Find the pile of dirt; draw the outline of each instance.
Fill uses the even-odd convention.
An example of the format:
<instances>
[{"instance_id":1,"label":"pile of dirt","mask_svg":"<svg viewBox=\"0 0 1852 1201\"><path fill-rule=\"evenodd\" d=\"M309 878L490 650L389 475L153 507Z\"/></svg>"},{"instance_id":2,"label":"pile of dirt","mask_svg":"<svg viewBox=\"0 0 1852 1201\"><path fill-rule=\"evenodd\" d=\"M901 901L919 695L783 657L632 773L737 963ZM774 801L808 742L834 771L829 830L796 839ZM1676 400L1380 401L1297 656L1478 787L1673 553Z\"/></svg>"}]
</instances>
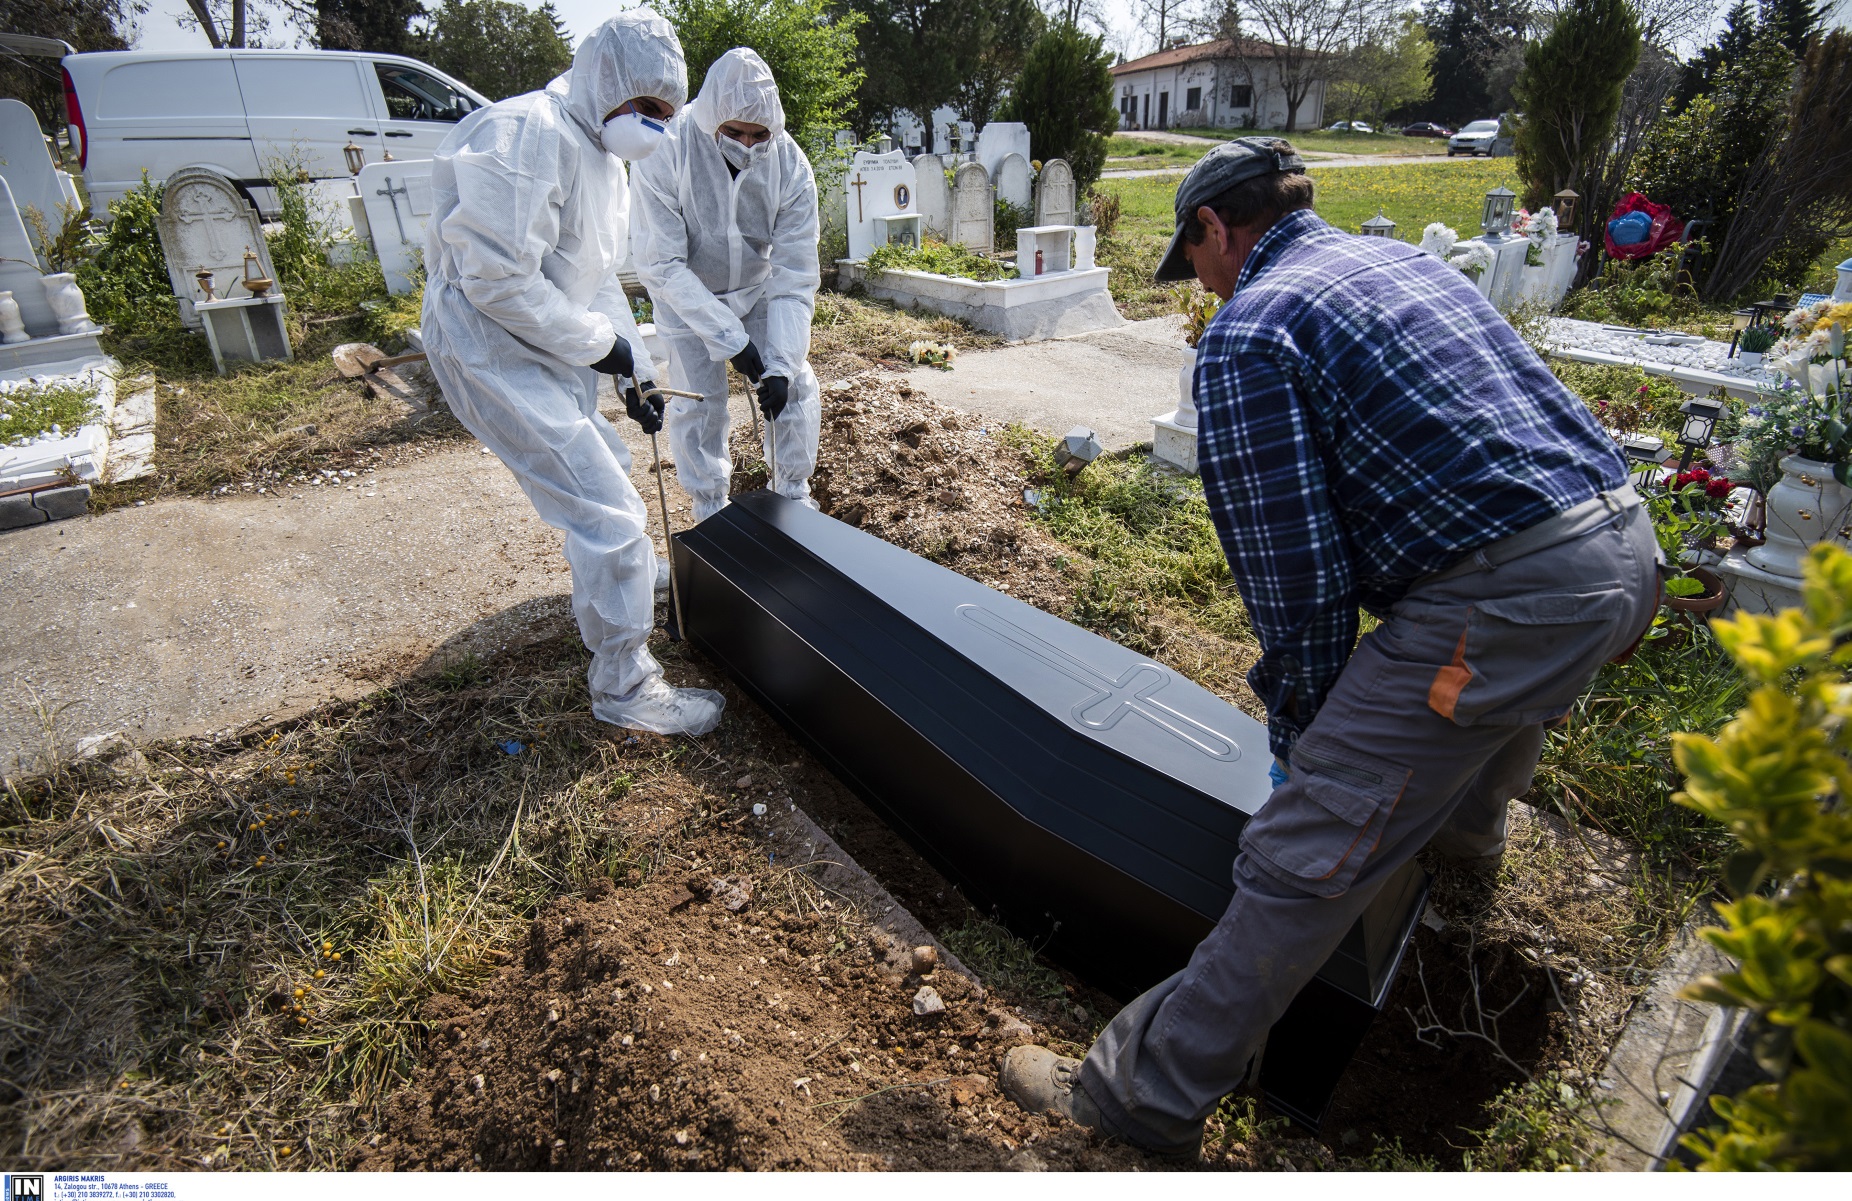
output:
<instances>
[{"instance_id":1,"label":"pile of dirt","mask_svg":"<svg viewBox=\"0 0 1852 1201\"><path fill-rule=\"evenodd\" d=\"M764 908L759 899L774 885L769 872L715 876L704 871L627 890L597 884L585 897L558 900L534 920L514 962L469 1000L440 995L425 1006L430 1040L417 1080L388 1106L384 1133L356 1152L352 1166L365 1169L968 1169L1141 1166L1145 1157L1063 1122L1024 1114L997 1092L994 1063L1008 1047L1033 1039L1032 1029L959 971L925 962L861 914L803 886L789 896L809 911ZM788 845L792 836L767 835L767 846Z\"/></svg>"}]
</instances>

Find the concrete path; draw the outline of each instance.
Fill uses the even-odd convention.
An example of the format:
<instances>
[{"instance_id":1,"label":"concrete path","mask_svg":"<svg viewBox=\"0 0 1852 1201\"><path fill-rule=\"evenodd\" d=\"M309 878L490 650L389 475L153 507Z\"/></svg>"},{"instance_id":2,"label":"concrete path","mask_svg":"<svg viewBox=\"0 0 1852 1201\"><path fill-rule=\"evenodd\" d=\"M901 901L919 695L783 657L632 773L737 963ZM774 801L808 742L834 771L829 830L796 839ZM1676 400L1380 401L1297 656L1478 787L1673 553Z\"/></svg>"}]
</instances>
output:
<instances>
[{"instance_id":1,"label":"concrete path","mask_svg":"<svg viewBox=\"0 0 1852 1201\"><path fill-rule=\"evenodd\" d=\"M180 498L0 534L0 680L0 773L41 756L52 741L65 750L85 736L116 731L147 739L212 731L362 693L419 666L434 653L484 652L570 621L570 580L558 533L540 522L509 472L475 442L430 447L333 488L302 487L216 499ZM649 440L620 417L659 538ZM669 473L671 518L686 522L688 504Z\"/></svg>"},{"instance_id":2,"label":"concrete path","mask_svg":"<svg viewBox=\"0 0 1852 1201\"><path fill-rule=\"evenodd\" d=\"M1150 418L1175 409L1179 398L1179 377L1184 347L1181 316L1167 316L1128 324L1113 330L960 355L951 372L930 368L912 369L908 382L938 403L1058 435L1078 424L1093 428L1109 450L1151 440Z\"/></svg>"}]
</instances>

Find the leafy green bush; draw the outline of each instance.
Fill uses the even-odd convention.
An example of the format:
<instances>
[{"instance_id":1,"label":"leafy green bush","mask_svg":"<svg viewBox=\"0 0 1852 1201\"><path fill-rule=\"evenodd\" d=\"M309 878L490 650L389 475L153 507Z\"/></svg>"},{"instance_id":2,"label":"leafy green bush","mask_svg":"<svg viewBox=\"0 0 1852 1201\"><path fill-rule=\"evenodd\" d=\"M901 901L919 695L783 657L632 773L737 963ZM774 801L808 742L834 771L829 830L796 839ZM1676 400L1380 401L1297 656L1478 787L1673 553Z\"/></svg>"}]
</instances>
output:
<instances>
[{"instance_id":1,"label":"leafy green bush","mask_svg":"<svg viewBox=\"0 0 1852 1201\"><path fill-rule=\"evenodd\" d=\"M983 282L1017 278L1017 270L997 260L974 254L963 247L928 239L918 248L895 244L880 246L871 251L867 259L868 270L912 270Z\"/></svg>"},{"instance_id":2,"label":"leafy green bush","mask_svg":"<svg viewBox=\"0 0 1852 1201\"><path fill-rule=\"evenodd\" d=\"M1681 250L1675 246L1643 260L1606 259L1597 280L1567 297L1561 314L1581 319L1656 327L1692 317L1702 309L1696 292L1688 280L1679 279L1678 265Z\"/></svg>"},{"instance_id":3,"label":"leafy green bush","mask_svg":"<svg viewBox=\"0 0 1852 1201\"><path fill-rule=\"evenodd\" d=\"M1032 225L1033 219L1029 210L999 197L995 200L993 244L998 247L1014 247L1017 230Z\"/></svg>"},{"instance_id":4,"label":"leafy green bush","mask_svg":"<svg viewBox=\"0 0 1852 1201\"><path fill-rule=\"evenodd\" d=\"M74 267L91 316L109 329L105 347L125 360L152 363L184 371L211 370L210 353L204 338L183 328L157 231L163 190L144 176L142 182L110 205L111 223L93 240L87 257Z\"/></svg>"},{"instance_id":5,"label":"leafy green bush","mask_svg":"<svg viewBox=\"0 0 1852 1201\"><path fill-rule=\"evenodd\" d=\"M1704 938L1739 962L1737 970L1701 979L1684 990L1688 998L1752 1011L1756 1022L1755 1057L1776 1079L1731 1098L1713 1097L1711 1106L1724 1122L1683 1140L1705 1169L1852 1169L1852 815L1845 802L1852 788L1852 698L1845 684L1852 661L1852 553L1821 543L1804 563L1803 606L1770 617L1747 613L1714 624L1716 636L1756 687L1746 707L1715 738L1678 734L1674 753L1687 787L1673 799L1727 828L1740 848L1727 860L1724 883L1734 900L1717 908L1724 925L1703 930Z\"/></svg>"}]
</instances>

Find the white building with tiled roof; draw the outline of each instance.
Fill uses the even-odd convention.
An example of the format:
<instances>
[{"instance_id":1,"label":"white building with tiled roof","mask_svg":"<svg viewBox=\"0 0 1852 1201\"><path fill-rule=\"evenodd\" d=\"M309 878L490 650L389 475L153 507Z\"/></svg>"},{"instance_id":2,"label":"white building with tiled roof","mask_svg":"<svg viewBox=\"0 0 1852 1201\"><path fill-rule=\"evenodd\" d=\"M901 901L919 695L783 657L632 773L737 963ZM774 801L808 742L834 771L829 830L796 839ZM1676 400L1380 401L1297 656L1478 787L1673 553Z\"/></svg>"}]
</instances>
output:
<instances>
[{"instance_id":1,"label":"white building with tiled roof","mask_svg":"<svg viewBox=\"0 0 1852 1201\"><path fill-rule=\"evenodd\" d=\"M1265 42L1245 41L1238 53L1234 42L1224 39L1165 50L1112 67L1121 129L1209 128L1216 129L1259 128L1284 129L1287 122L1287 100L1273 59L1277 48ZM1300 130L1318 129L1323 124L1325 81L1314 80L1298 108L1295 125Z\"/></svg>"}]
</instances>

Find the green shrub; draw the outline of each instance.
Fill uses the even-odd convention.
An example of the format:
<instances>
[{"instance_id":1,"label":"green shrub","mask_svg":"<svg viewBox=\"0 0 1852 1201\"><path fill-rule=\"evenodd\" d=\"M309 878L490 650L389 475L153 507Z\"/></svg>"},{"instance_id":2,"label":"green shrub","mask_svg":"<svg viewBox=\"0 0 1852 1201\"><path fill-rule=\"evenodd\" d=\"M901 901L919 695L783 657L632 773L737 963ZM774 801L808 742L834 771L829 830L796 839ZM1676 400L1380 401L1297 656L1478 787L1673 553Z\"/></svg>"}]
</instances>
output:
<instances>
[{"instance_id":1,"label":"green shrub","mask_svg":"<svg viewBox=\"0 0 1852 1201\"><path fill-rule=\"evenodd\" d=\"M1736 970L1701 979L1684 990L1688 998L1752 1011L1756 1022L1755 1056L1776 1080L1711 1103L1723 1123L1683 1139L1705 1169L1852 1169L1852 817L1845 800L1852 787L1852 698L1846 687L1852 644L1852 553L1821 543L1804 563L1803 606L1770 616L1745 613L1713 624L1718 639L1756 687L1746 707L1715 737L1678 734L1674 755L1687 787L1673 799L1727 828L1739 848L1727 862L1723 882L1735 900L1717 907L1724 926L1705 928L1703 937L1738 962Z\"/></svg>"},{"instance_id":2,"label":"green shrub","mask_svg":"<svg viewBox=\"0 0 1852 1201\"><path fill-rule=\"evenodd\" d=\"M1014 247L1017 230L1032 225L1033 219L1030 211L1000 197L995 200L994 218L993 245L997 247Z\"/></svg>"},{"instance_id":3,"label":"green shrub","mask_svg":"<svg viewBox=\"0 0 1852 1201\"><path fill-rule=\"evenodd\" d=\"M74 268L92 317L109 328L104 347L127 361L148 363L180 371L211 371L210 351L204 338L182 327L157 230L163 190L144 175L141 183L110 204L111 223L93 240L87 257Z\"/></svg>"}]
</instances>

